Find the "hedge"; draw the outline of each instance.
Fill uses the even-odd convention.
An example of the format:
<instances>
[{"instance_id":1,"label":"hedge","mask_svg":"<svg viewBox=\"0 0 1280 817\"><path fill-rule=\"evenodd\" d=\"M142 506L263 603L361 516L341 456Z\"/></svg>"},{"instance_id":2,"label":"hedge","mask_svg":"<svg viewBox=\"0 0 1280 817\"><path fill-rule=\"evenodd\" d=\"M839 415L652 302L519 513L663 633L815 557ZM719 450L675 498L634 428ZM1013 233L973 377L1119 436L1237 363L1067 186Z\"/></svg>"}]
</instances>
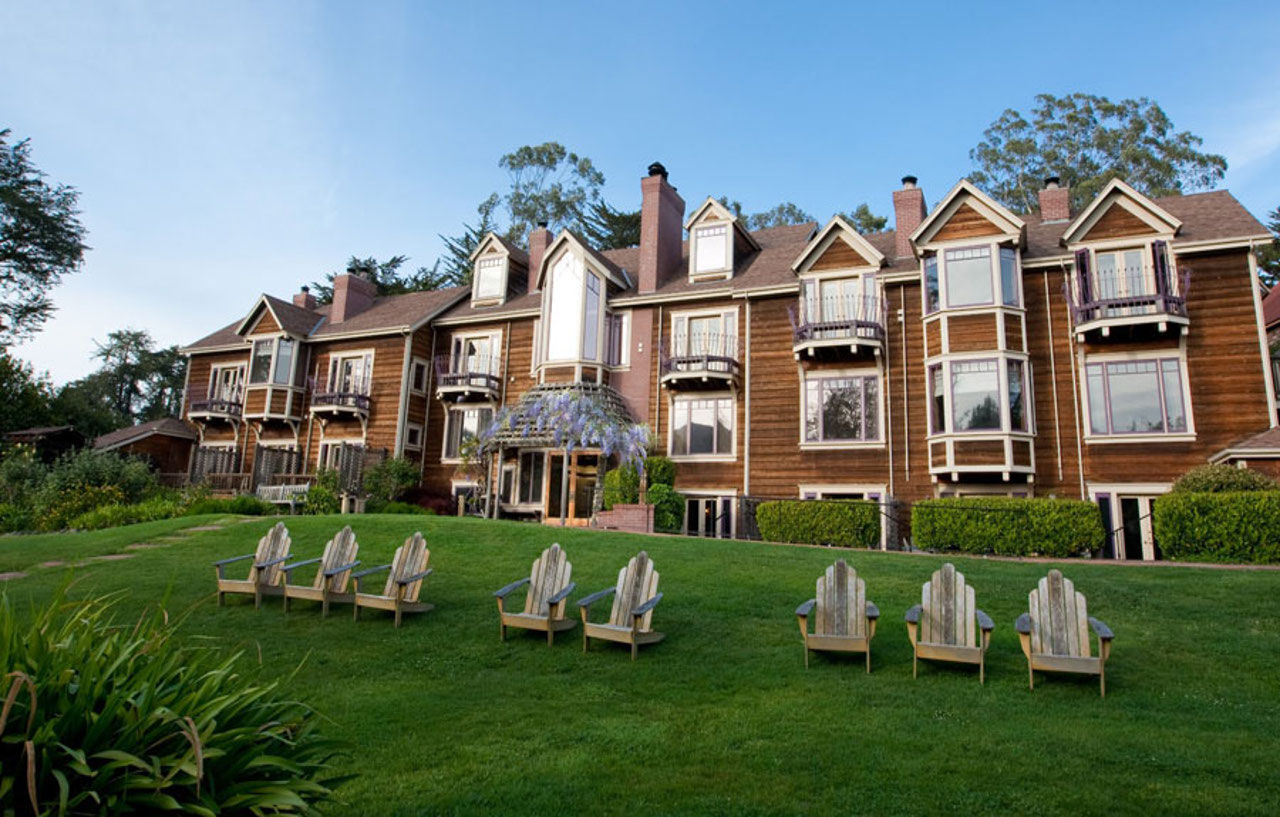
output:
<instances>
[{"instance_id":1,"label":"hedge","mask_svg":"<svg viewBox=\"0 0 1280 817\"><path fill-rule=\"evenodd\" d=\"M654 527L656 531L672 533L680 532L685 509L685 497L666 484L659 484L649 487L647 494L647 501L654 506Z\"/></svg>"},{"instance_id":2,"label":"hedge","mask_svg":"<svg viewBox=\"0 0 1280 817\"><path fill-rule=\"evenodd\" d=\"M1231 492L1256 491L1280 491L1280 484L1266 475L1248 468L1241 468L1226 464L1212 464L1200 466L1189 471L1177 480L1171 488L1172 493Z\"/></svg>"},{"instance_id":3,"label":"hedge","mask_svg":"<svg viewBox=\"0 0 1280 817\"><path fill-rule=\"evenodd\" d=\"M1178 560L1270 564L1280 563L1280 491L1219 493L1172 493L1159 498L1153 505L1154 533L1165 558Z\"/></svg>"},{"instance_id":4,"label":"hedge","mask_svg":"<svg viewBox=\"0 0 1280 817\"><path fill-rule=\"evenodd\" d=\"M926 500L917 502L912 506L911 523L914 544L917 548L934 551L958 551L977 554L990 553L1002 555L1064 557L1079 556L1101 548L1105 531L1097 505L1089 501L1054 499L1032 499L994 497Z\"/></svg>"},{"instance_id":5,"label":"hedge","mask_svg":"<svg viewBox=\"0 0 1280 817\"><path fill-rule=\"evenodd\" d=\"M761 503L756 510L756 521L762 539L769 541L870 548L878 547L880 539L880 514L878 504L864 501L782 500Z\"/></svg>"}]
</instances>

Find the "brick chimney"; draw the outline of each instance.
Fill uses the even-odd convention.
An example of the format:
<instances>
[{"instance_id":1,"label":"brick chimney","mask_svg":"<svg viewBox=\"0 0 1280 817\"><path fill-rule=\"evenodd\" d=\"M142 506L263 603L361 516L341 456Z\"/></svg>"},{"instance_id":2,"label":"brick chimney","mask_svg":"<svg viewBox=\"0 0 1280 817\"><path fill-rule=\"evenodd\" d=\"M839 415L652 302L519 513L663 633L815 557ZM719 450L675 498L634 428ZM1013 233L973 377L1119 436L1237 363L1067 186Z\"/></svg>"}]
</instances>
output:
<instances>
[{"instance_id":1,"label":"brick chimney","mask_svg":"<svg viewBox=\"0 0 1280 817\"><path fill-rule=\"evenodd\" d=\"M315 310L317 303L315 296L311 294L308 286L303 285L298 293L293 296L293 303L298 307L309 310Z\"/></svg>"},{"instance_id":2,"label":"brick chimney","mask_svg":"<svg viewBox=\"0 0 1280 817\"><path fill-rule=\"evenodd\" d=\"M368 309L373 303L376 293L376 286L368 279L358 273L349 272L336 276L333 285L333 300L329 316L329 324L339 324Z\"/></svg>"},{"instance_id":3,"label":"brick chimney","mask_svg":"<svg viewBox=\"0 0 1280 817\"><path fill-rule=\"evenodd\" d=\"M893 192L896 237L895 242L895 254L899 259L914 256L909 237L923 221L926 214L925 202L923 192L917 185L917 177L908 175L902 178L902 188Z\"/></svg>"},{"instance_id":4,"label":"brick chimney","mask_svg":"<svg viewBox=\"0 0 1280 817\"><path fill-rule=\"evenodd\" d=\"M529 259L528 280L528 293L537 292L537 276L546 251L550 246L554 238L551 232L547 229L548 223L542 220L528 235L528 255Z\"/></svg>"},{"instance_id":5,"label":"brick chimney","mask_svg":"<svg viewBox=\"0 0 1280 817\"><path fill-rule=\"evenodd\" d=\"M682 254L683 219L686 204L667 180L668 173L661 163L655 162L648 167L648 176L642 180L642 199L640 249L637 274L639 293L653 293L661 284L679 274Z\"/></svg>"},{"instance_id":6,"label":"brick chimney","mask_svg":"<svg viewBox=\"0 0 1280 817\"><path fill-rule=\"evenodd\" d=\"M1038 193L1041 219L1045 222L1056 222L1067 221L1071 218L1070 209L1070 188L1060 186L1060 179L1057 175L1045 178L1045 187Z\"/></svg>"}]
</instances>

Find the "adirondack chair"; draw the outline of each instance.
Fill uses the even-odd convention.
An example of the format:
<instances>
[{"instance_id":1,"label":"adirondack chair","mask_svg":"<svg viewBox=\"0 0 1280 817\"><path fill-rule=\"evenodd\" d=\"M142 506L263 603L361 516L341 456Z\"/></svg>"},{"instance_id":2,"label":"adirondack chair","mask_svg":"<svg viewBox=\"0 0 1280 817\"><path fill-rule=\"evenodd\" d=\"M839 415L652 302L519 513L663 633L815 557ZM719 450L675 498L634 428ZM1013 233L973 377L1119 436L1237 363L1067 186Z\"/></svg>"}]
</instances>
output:
<instances>
[{"instance_id":1,"label":"adirondack chair","mask_svg":"<svg viewBox=\"0 0 1280 817\"><path fill-rule=\"evenodd\" d=\"M1109 657L1113 634L1109 627L1097 619L1088 616L1085 596L1074 589L1074 584L1055 569L1050 571L1029 594L1029 612L1020 615L1015 624L1028 665L1030 689L1034 689L1034 670L1098 675L1100 679L1100 694L1105 697L1105 664ZM1092 656L1089 635L1090 627L1098 638L1098 656Z\"/></svg>"},{"instance_id":2,"label":"adirondack chair","mask_svg":"<svg viewBox=\"0 0 1280 817\"><path fill-rule=\"evenodd\" d=\"M583 651L588 652L590 638L598 638L630 645L632 661L636 660L638 645L655 643L663 639L665 634L651 630L651 620L654 609L664 596L657 591L659 576L646 552L642 551L619 571L616 587L608 588L592 594L578 601L583 624ZM610 617L608 623L593 623L589 621L589 610L591 605L610 595L614 596Z\"/></svg>"},{"instance_id":3,"label":"adirondack chair","mask_svg":"<svg viewBox=\"0 0 1280 817\"><path fill-rule=\"evenodd\" d=\"M278 522L259 542L255 553L228 558L214 563L217 579L217 600L219 606L223 606L225 594L253 594L256 609L260 606L263 595L278 596L282 594L281 581L282 574L280 566L291 557L291 542L286 525ZM249 571L248 578L244 580L228 579L224 573L227 565L249 559L253 560Z\"/></svg>"},{"instance_id":4,"label":"adirondack chair","mask_svg":"<svg viewBox=\"0 0 1280 817\"><path fill-rule=\"evenodd\" d=\"M994 624L988 615L976 607L974 590L952 564L946 563L922 586L922 602L910 608L905 615L909 639L913 649L913 678L917 675L918 660L922 658L979 665L981 683L985 683L985 658Z\"/></svg>"},{"instance_id":5,"label":"adirondack chair","mask_svg":"<svg viewBox=\"0 0 1280 817\"><path fill-rule=\"evenodd\" d=\"M428 612L434 605L418 601L424 581L434 570L427 567L431 554L421 532L417 532L395 551L392 563L381 565L355 573L351 577L354 584L353 607L353 619L358 620L361 607L394 611L395 627L400 627L402 613ZM362 578L381 571L390 571L382 594L362 593L360 586Z\"/></svg>"},{"instance_id":6,"label":"adirondack chair","mask_svg":"<svg viewBox=\"0 0 1280 817\"><path fill-rule=\"evenodd\" d=\"M361 563L357 560L358 546L355 535L350 526L346 526L326 544L322 556L285 565L282 569L284 573L284 612L288 612L290 599L300 599L322 602L322 616L326 616L331 602L352 602L352 594L346 591L352 569ZM292 571L300 567L316 563L320 565L311 586L292 584L288 580Z\"/></svg>"},{"instance_id":7,"label":"adirondack chair","mask_svg":"<svg viewBox=\"0 0 1280 817\"><path fill-rule=\"evenodd\" d=\"M530 576L510 584L495 592L500 620L500 639L505 640L507 626L546 632L548 645L552 645L555 632L571 629L577 622L564 616L565 601L577 585L570 580L572 566L558 542L547 549L533 562ZM529 588L526 595L523 612L508 612L505 608L505 600L509 593L527 584Z\"/></svg>"},{"instance_id":8,"label":"adirondack chair","mask_svg":"<svg viewBox=\"0 0 1280 817\"><path fill-rule=\"evenodd\" d=\"M866 598L865 583L844 560L837 560L816 581L816 598L808 600L797 608L796 613L805 649L805 667L809 666L809 651L814 650L845 652L864 652L866 656L866 672L871 671L871 642L874 637L880 610ZM816 607L813 633L809 633L807 620Z\"/></svg>"}]
</instances>

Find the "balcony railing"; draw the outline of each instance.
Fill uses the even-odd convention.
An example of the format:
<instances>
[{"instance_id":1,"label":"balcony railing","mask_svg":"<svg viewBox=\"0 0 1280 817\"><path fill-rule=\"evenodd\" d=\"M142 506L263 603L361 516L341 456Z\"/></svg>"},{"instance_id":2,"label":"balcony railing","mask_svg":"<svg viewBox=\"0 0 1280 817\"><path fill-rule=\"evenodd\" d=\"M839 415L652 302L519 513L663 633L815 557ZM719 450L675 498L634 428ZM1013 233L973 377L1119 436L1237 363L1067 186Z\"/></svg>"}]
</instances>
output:
<instances>
[{"instance_id":1,"label":"balcony railing","mask_svg":"<svg viewBox=\"0 0 1280 817\"><path fill-rule=\"evenodd\" d=\"M348 412L367 415L371 407L370 384L365 378L349 378L344 381L331 380L322 387L317 384L314 388L311 404L312 411L321 411L335 413Z\"/></svg>"},{"instance_id":2,"label":"balcony railing","mask_svg":"<svg viewBox=\"0 0 1280 817\"><path fill-rule=\"evenodd\" d=\"M789 309L794 335L794 350L806 349L811 355L816 348L826 347L843 348L847 345L853 351L862 346L873 348L878 353L883 347L887 317L886 301L877 295L816 297L802 289L798 305Z\"/></svg>"},{"instance_id":3,"label":"balcony railing","mask_svg":"<svg viewBox=\"0 0 1280 817\"><path fill-rule=\"evenodd\" d=\"M1187 317L1186 298L1190 283L1190 269L1182 268L1176 272L1164 273L1146 265L1107 271L1094 271L1087 274L1077 274L1074 292L1068 292L1074 324L1081 333L1091 328L1090 324L1152 323L1173 318L1184 324Z\"/></svg>"},{"instance_id":4,"label":"balcony railing","mask_svg":"<svg viewBox=\"0 0 1280 817\"><path fill-rule=\"evenodd\" d=\"M437 394L442 397L447 396L464 397L472 393L483 398L497 393L501 387L501 358L493 355L472 355L455 358L450 355L437 355L434 362Z\"/></svg>"},{"instance_id":5,"label":"balcony railing","mask_svg":"<svg viewBox=\"0 0 1280 817\"><path fill-rule=\"evenodd\" d=\"M243 406L242 398L237 396L233 398L218 397L202 400L191 401L189 409L189 415L200 415L233 418L241 417Z\"/></svg>"},{"instance_id":6,"label":"balcony railing","mask_svg":"<svg viewBox=\"0 0 1280 817\"><path fill-rule=\"evenodd\" d=\"M670 387L720 384L737 379L740 372L738 337L721 333L689 334L670 345L664 340L660 346L660 379L663 384Z\"/></svg>"}]
</instances>

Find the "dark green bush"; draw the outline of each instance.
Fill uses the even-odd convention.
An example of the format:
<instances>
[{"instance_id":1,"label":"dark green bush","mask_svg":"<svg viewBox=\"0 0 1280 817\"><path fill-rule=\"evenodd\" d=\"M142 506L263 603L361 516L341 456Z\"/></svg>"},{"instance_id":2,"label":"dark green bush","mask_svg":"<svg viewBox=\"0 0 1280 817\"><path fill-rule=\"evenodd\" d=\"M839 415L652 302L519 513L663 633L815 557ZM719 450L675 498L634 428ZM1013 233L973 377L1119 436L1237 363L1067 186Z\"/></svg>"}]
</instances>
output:
<instances>
[{"instance_id":1,"label":"dark green bush","mask_svg":"<svg viewBox=\"0 0 1280 817\"><path fill-rule=\"evenodd\" d=\"M654 506L654 527L657 532L680 532L682 526L685 507L685 498L668 485L660 484L648 487L647 501Z\"/></svg>"},{"instance_id":2,"label":"dark green bush","mask_svg":"<svg viewBox=\"0 0 1280 817\"><path fill-rule=\"evenodd\" d=\"M1153 507L1154 534L1166 558L1179 560L1266 564L1280 563L1280 491L1251 491L1223 493L1172 493L1155 500Z\"/></svg>"},{"instance_id":3,"label":"dark green bush","mask_svg":"<svg viewBox=\"0 0 1280 817\"><path fill-rule=\"evenodd\" d=\"M756 511L756 521L762 538L767 541L801 543L850 547L878 547L880 539L880 516L878 503L862 501L810 500L784 500L760 503Z\"/></svg>"},{"instance_id":4,"label":"dark green bush","mask_svg":"<svg viewBox=\"0 0 1280 817\"><path fill-rule=\"evenodd\" d=\"M24 626L19 626L6 598L0 601L0 665L5 666L7 700L0 725L0 812L7 814L141 814L166 812L196 814L304 813L332 797L336 743L317 734L318 717L308 706L283 696L279 681L263 682L236 671L242 660L205 647L182 647L164 613L155 609L135 623L113 621L109 599L68 602L61 594Z\"/></svg>"},{"instance_id":5,"label":"dark green bush","mask_svg":"<svg viewBox=\"0 0 1280 817\"><path fill-rule=\"evenodd\" d=\"M638 469L634 466L624 466L613 469L606 473L603 483L603 507L607 510L618 504L634 504L639 502L641 478ZM650 488L657 485L674 486L675 471L673 462L666 457L652 456L645 460L645 475Z\"/></svg>"},{"instance_id":6,"label":"dark green bush","mask_svg":"<svg viewBox=\"0 0 1280 817\"><path fill-rule=\"evenodd\" d=\"M366 506L366 513L420 515L435 515L434 511L415 504L404 502L375 502L371 499Z\"/></svg>"},{"instance_id":7,"label":"dark green bush","mask_svg":"<svg viewBox=\"0 0 1280 817\"><path fill-rule=\"evenodd\" d=\"M1177 480L1171 488L1173 493L1203 493L1265 491L1273 491L1280 490L1280 484L1266 475L1250 469L1224 464L1202 465L1189 471Z\"/></svg>"},{"instance_id":8,"label":"dark green bush","mask_svg":"<svg viewBox=\"0 0 1280 817\"><path fill-rule=\"evenodd\" d=\"M16 449L7 455L0 463L0 503L16 505L30 506L48 474L48 467L38 460L30 449Z\"/></svg>"},{"instance_id":9,"label":"dark green bush","mask_svg":"<svg viewBox=\"0 0 1280 817\"><path fill-rule=\"evenodd\" d=\"M363 489L369 499L387 502L402 499L405 492L419 484L421 477L419 466L405 458L390 458L367 469L363 477Z\"/></svg>"},{"instance_id":10,"label":"dark green bush","mask_svg":"<svg viewBox=\"0 0 1280 817\"><path fill-rule=\"evenodd\" d=\"M675 478L675 466L672 460L663 456L652 456L645 459L645 469L648 486L662 485L674 486Z\"/></svg>"},{"instance_id":11,"label":"dark green bush","mask_svg":"<svg viewBox=\"0 0 1280 817\"><path fill-rule=\"evenodd\" d=\"M1102 547L1104 532L1099 508L1092 501L991 497L926 500L915 503L912 508L911 527L915 546L924 550L1058 557L1079 556Z\"/></svg>"},{"instance_id":12,"label":"dark green bush","mask_svg":"<svg viewBox=\"0 0 1280 817\"><path fill-rule=\"evenodd\" d=\"M33 529L34 523L31 509L27 506L6 502L0 504L0 533L26 531Z\"/></svg>"},{"instance_id":13,"label":"dark green bush","mask_svg":"<svg viewBox=\"0 0 1280 817\"><path fill-rule=\"evenodd\" d=\"M341 498L339 494L339 473L333 469L322 469L317 472L315 481L308 490L303 507L303 512L307 514L333 514L341 511Z\"/></svg>"},{"instance_id":14,"label":"dark green bush","mask_svg":"<svg viewBox=\"0 0 1280 817\"><path fill-rule=\"evenodd\" d=\"M209 498L197 499L188 505L183 515L190 516L208 514L232 514L258 516L272 515L278 513L280 509L271 503L260 500L252 495L245 494L230 498Z\"/></svg>"},{"instance_id":15,"label":"dark green bush","mask_svg":"<svg viewBox=\"0 0 1280 817\"><path fill-rule=\"evenodd\" d=\"M160 496L130 505L115 504L99 506L71 520L69 527L82 530L95 530L171 518L182 515L183 507L176 500Z\"/></svg>"},{"instance_id":16,"label":"dark green bush","mask_svg":"<svg viewBox=\"0 0 1280 817\"><path fill-rule=\"evenodd\" d=\"M86 449L60 458L52 465L40 491L59 495L69 493L85 487L113 487L118 488L127 504L140 501L157 486L156 478L144 461L130 457L122 457L114 453Z\"/></svg>"}]
</instances>

